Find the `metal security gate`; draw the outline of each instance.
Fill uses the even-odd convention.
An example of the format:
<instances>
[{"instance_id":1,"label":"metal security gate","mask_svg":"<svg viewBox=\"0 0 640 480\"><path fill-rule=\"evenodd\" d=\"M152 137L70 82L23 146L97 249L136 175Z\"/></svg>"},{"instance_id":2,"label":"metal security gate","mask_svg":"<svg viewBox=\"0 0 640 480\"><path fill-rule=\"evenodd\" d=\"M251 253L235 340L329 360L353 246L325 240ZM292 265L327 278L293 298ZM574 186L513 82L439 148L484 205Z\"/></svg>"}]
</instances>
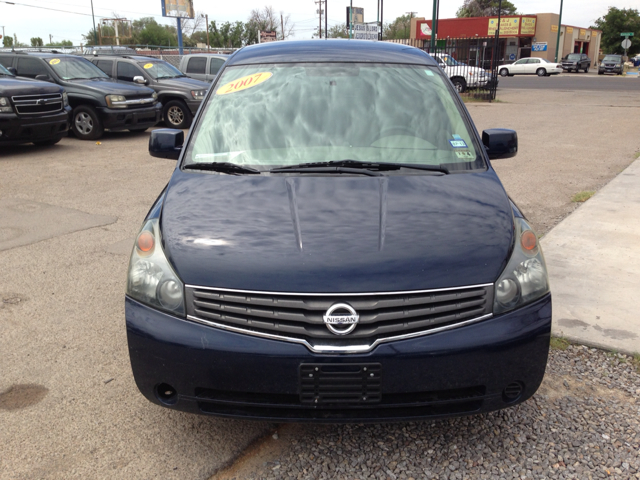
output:
<instances>
[{"instance_id":1,"label":"metal security gate","mask_svg":"<svg viewBox=\"0 0 640 480\"><path fill-rule=\"evenodd\" d=\"M495 100L498 83L498 59L496 53L496 43L494 37L487 37L483 38L476 37L472 38L450 38L438 40L433 49L426 41L422 49L433 57L449 77L461 96L489 100Z\"/></svg>"}]
</instances>

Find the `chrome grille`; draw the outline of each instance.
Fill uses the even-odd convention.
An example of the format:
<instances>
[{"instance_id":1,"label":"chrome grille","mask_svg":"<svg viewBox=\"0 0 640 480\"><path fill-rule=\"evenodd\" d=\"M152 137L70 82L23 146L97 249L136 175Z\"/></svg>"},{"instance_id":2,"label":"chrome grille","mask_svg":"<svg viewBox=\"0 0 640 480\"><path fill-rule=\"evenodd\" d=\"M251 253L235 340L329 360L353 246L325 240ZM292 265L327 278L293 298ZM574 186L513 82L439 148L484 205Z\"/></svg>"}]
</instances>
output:
<instances>
[{"instance_id":1,"label":"chrome grille","mask_svg":"<svg viewBox=\"0 0 640 480\"><path fill-rule=\"evenodd\" d=\"M243 291L187 286L186 291L187 314L190 319L214 326L236 331L303 343L313 349L329 351L331 347L356 347L356 351L367 351L380 342L407 335L414 336L457 326L491 316L493 299L493 285L476 286L439 290L403 292L355 294L307 294ZM334 303L347 303L355 309L360 317L356 327L349 335L340 336L329 332L322 317Z\"/></svg>"},{"instance_id":2,"label":"chrome grille","mask_svg":"<svg viewBox=\"0 0 640 480\"><path fill-rule=\"evenodd\" d=\"M28 95L17 96L13 96L12 99L17 113L23 115L34 115L46 113L53 113L62 111L63 107L62 94L56 94Z\"/></svg>"}]
</instances>

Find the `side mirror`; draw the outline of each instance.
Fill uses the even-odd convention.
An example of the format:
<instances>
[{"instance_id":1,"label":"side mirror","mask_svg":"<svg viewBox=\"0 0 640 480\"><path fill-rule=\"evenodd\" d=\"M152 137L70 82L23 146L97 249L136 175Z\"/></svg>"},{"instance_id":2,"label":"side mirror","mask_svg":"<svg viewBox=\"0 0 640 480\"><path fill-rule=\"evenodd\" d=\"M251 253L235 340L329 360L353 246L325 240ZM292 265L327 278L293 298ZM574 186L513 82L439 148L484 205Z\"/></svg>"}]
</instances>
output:
<instances>
[{"instance_id":1,"label":"side mirror","mask_svg":"<svg viewBox=\"0 0 640 480\"><path fill-rule=\"evenodd\" d=\"M177 160L180 155L184 141L184 133L182 130L172 129L159 129L151 132L151 135L149 141L149 152L152 157L163 158Z\"/></svg>"},{"instance_id":2,"label":"side mirror","mask_svg":"<svg viewBox=\"0 0 640 480\"><path fill-rule=\"evenodd\" d=\"M7 67L7 70L14 75L17 75L17 71L16 68L12 67Z\"/></svg>"},{"instance_id":3,"label":"side mirror","mask_svg":"<svg viewBox=\"0 0 640 480\"><path fill-rule=\"evenodd\" d=\"M53 81L49 75L47 74L40 74L42 75L37 75L35 78L35 80L51 82Z\"/></svg>"},{"instance_id":4,"label":"side mirror","mask_svg":"<svg viewBox=\"0 0 640 480\"><path fill-rule=\"evenodd\" d=\"M133 78L133 82L139 84L145 84L148 82L143 78L145 77L139 76L134 76Z\"/></svg>"},{"instance_id":5,"label":"side mirror","mask_svg":"<svg viewBox=\"0 0 640 480\"><path fill-rule=\"evenodd\" d=\"M515 157L518 150L518 140L516 131L507 129L489 129L482 132L482 142L484 145L490 159L499 159Z\"/></svg>"}]
</instances>

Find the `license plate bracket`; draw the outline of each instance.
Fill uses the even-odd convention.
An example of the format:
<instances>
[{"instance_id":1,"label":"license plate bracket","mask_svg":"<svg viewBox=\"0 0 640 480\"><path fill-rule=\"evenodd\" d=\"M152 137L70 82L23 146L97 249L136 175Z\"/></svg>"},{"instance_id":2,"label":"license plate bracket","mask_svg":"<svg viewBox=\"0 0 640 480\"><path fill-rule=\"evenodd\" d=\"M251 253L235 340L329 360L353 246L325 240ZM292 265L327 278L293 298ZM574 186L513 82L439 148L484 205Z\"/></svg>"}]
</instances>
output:
<instances>
[{"instance_id":1,"label":"license plate bracket","mask_svg":"<svg viewBox=\"0 0 640 480\"><path fill-rule=\"evenodd\" d=\"M316 364L307 363L299 365L300 396L300 402L305 405L318 406L356 406L379 403L381 399L382 368L380 363L352 364Z\"/></svg>"}]
</instances>

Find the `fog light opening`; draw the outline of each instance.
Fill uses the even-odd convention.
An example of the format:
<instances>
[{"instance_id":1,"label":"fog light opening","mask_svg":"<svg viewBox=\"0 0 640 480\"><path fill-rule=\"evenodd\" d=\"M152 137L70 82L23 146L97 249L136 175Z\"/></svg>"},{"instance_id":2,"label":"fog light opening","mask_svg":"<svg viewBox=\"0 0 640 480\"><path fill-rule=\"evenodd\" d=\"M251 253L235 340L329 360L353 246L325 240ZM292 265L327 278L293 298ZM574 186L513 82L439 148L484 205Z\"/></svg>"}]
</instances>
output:
<instances>
[{"instance_id":1,"label":"fog light opening","mask_svg":"<svg viewBox=\"0 0 640 480\"><path fill-rule=\"evenodd\" d=\"M505 388L502 393L503 399L506 403L511 403L517 401L521 397L524 390L524 386L522 382L515 382L508 384Z\"/></svg>"},{"instance_id":2,"label":"fog light opening","mask_svg":"<svg viewBox=\"0 0 640 480\"><path fill-rule=\"evenodd\" d=\"M155 388L155 394L159 401L167 405L172 405L177 402L178 396L176 389L170 385L165 383L160 383Z\"/></svg>"}]
</instances>

